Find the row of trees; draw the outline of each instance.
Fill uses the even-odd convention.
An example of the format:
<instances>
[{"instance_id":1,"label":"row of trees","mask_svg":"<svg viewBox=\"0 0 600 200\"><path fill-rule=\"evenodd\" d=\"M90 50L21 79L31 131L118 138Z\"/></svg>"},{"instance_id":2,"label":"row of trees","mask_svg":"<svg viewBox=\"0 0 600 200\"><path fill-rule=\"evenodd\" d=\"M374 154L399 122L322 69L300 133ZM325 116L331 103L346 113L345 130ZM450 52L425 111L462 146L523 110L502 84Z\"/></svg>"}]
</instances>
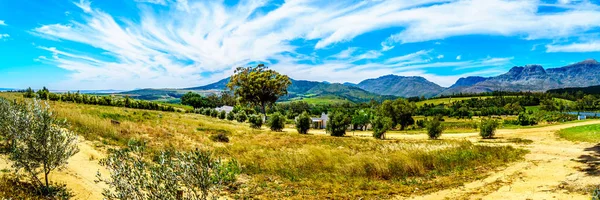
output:
<instances>
[{"instance_id":1,"label":"row of trees","mask_svg":"<svg viewBox=\"0 0 600 200\"><path fill-rule=\"evenodd\" d=\"M94 105L111 106L133 108L137 109L156 110L173 112L177 110L171 106L161 104L156 102L141 100L137 100L133 99L128 96L123 97L123 98L111 96L102 96L83 94L78 93L80 92L73 93L69 92L65 93L51 93L48 89L44 87L44 88L35 92L30 88L26 89L23 95L26 98L37 98L45 100L69 102Z\"/></svg>"}]
</instances>

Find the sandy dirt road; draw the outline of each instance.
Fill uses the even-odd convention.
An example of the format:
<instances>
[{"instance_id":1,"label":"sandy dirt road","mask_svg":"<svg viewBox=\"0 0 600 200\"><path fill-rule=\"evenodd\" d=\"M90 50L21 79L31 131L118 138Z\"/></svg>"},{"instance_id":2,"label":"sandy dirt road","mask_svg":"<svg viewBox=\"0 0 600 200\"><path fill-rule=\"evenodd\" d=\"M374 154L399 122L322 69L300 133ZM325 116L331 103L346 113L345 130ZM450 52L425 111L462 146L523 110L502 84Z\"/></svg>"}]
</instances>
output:
<instances>
[{"instance_id":1,"label":"sandy dirt road","mask_svg":"<svg viewBox=\"0 0 600 200\"><path fill-rule=\"evenodd\" d=\"M496 142L513 138L519 138L532 140L531 145L514 145L530 150L523 161L513 163L506 167L490 173L488 177L484 179L465 184L461 187L444 190L422 196L412 197L408 199L536 199L590 199L589 187L600 184L600 145L591 143L576 143L564 140L556 136L555 132L564 128L592 124L600 124L600 121L586 121L586 122L567 124L536 128L509 130L498 130ZM444 134L441 139L465 139L475 142L481 141L476 133L467 133L463 134ZM415 139L425 139L426 135L391 135L392 138Z\"/></svg>"},{"instance_id":2,"label":"sandy dirt road","mask_svg":"<svg viewBox=\"0 0 600 200\"><path fill-rule=\"evenodd\" d=\"M98 171L106 177L110 174L103 167L99 165L98 160L105 157L105 155L99 151L95 149L92 143L87 141L79 142L78 146L81 151L69 159L68 164L65 169L58 171L51 172L49 179L54 182L66 185L75 195L73 199L88 199L92 200L97 199L103 199L102 192L106 185L102 183L95 184L96 176ZM5 155L0 158L0 169L11 169L10 164Z\"/></svg>"}]
</instances>

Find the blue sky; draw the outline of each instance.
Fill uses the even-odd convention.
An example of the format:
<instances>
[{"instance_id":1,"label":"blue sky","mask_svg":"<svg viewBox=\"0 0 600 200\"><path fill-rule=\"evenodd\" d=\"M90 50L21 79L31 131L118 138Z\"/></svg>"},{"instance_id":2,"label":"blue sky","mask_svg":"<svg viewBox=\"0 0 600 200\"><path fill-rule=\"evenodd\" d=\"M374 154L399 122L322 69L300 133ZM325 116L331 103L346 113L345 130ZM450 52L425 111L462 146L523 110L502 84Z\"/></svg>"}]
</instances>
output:
<instances>
[{"instance_id":1,"label":"blue sky","mask_svg":"<svg viewBox=\"0 0 600 200\"><path fill-rule=\"evenodd\" d=\"M530 64L540 64L547 68L559 67L587 59L600 58L600 2L595 0L521 1L487 0L342 0L338 1L300 0L197 1L189 0L124 0L120 1L88 0L32 0L24 1L0 0L0 88L40 88L45 85L52 89L100 89L177 88L204 85L231 75L234 68L260 62L295 79L336 82L354 82L389 74L408 76L422 76L442 86L449 86L462 76L494 76L505 72L512 67Z\"/></svg>"}]
</instances>

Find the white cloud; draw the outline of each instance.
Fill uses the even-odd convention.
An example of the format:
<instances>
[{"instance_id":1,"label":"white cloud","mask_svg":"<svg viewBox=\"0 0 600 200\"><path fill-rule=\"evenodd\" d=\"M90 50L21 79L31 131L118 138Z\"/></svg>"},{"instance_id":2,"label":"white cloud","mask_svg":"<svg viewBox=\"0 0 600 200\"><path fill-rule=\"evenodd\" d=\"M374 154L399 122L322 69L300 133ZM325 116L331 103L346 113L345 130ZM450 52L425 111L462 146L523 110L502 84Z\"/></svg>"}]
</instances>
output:
<instances>
[{"instance_id":1,"label":"white cloud","mask_svg":"<svg viewBox=\"0 0 600 200\"><path fill-rule=\"evenodd\" d=\"M462 59L462 55L458 55L456 58L456 60L461 60Z\"/></svg>"},{"instance_id":2,"label":"white cloud","mask_svg":"<svg viewBox=\"0 0 600 200\"><path fill-rule=\"evenodd\" d=\"M75 85L86 88L105 87L105 83L114 82L118 89L129 89L139 87L185 87L208 83L228 75L234 67L254 62L269 62L276 60L295 70L299 65L308 69L315 67L299 61L318 61L318 54L302 55L296 52L298 47L290 41L316 41L313 47L316 52L351 40L357 36L380 29L398 27L399 32L381 41L381 49L371 50L348 49L331 57L339 60L329 60L318 68L326 66L343 72L364 69L373 69L369 72L363 71L355 75L370 74L410 66L432 67L430 51L423 51L378 61L387 52L400 43L420 42L462 35L483 34L510 36L519 36L525 39L560 38L587 31L600 27L600 12L588 4L574 2L552 6L563 6L566 11L547 13L538 13L539 1L470 0L419 0L349 1L288 0L271 11L264 11L267 1L263 0L241 1L238 5L228 6L219 1L155 0L135 0L141 3L150 3L166 5L167 9L154 10L150 7L144 7L135 20L117 18L97 8L89 0L81 0L74 4L85 12L82 20L72 21L66 24L46 24L34 29L33 34L46 38L76 42L94 47L98 52L81 53L65 47L43 48L53 55L38 60L63 68L72 72L70 81L83 83ZM359 60L367 64L361 65L350 64ZM207 72L213 74L207 78L200 74ZM295 74L300 71L283 70Z\"/></svg>"},{"instance_id":3,"label":"white cloud","mask_svg":"<svg viewBox=\"0 0 600 200\"><path fill-rule=\"evenodd\" d=\"M555 45L549 44L551 45L546 45L547 51L548 52L600 52L600 40L596 40L598 41L591 41L580 43L576 43L561 45Z\"/></svg>"},{"instance_id":4,"label":"white cloud","mask_svg":"<svg viewBox=\"0 0 600 200\"><path fill-rule=\"evenodd\" d=\"M8 34L0 34L0 39L7 38L11 36Z\"/></svg>"},{"instance_id":5,"label":"white cloud","mask_svg":"<svg viewBox=\"0 0 600 200\"><path fill-rule=\"evenodd\" d=\"M445 57L443 56L445 55L441 54L437 56L437 59L441 59Z\"/></svg>"},{"instance_id":6,"label":"white cloud","mask_svg":"<svg viewBox=\"0 0 600 200\"><path fill-rule=\"evenodd\" d=\"M0 20L0 26L5 26L8 25L4 22L6 21Z\"/></svg>"}]
</instances>

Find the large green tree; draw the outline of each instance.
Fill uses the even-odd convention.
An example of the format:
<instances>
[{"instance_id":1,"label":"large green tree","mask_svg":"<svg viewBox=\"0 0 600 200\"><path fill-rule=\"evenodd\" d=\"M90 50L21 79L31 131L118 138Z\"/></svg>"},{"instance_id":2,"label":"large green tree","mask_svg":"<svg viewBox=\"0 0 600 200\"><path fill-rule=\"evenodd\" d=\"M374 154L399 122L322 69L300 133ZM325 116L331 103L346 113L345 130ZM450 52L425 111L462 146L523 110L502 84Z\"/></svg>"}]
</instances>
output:
<instances>
[{"instance_id":1,"label":"large green tree","mask_svg":"<svg viewBox=\"0 0 600 200\"><path fill-rule=\"evenodd\" d=\"M254 105L260 107L266 118L266 107L276 102L280 96L287 94L287 89L291 82L288 76L280 74L277 72L268 68L262 64L260 64L255 67L239 67L235 70L235 74L231 78L227 86L230 90L234 91L234 93L239 99L241 103Z\"/></svg>"},{"instance_id":2,"label":"large green tree","mask_svg":"<svg viewBox=\"0 0 600 200\"><path fill-rule=\"evenodd\" d=\"M191 92L187 93L181 97L181 103L184 105L189 105L195 108L204 108L208 107L209 108L213 108L217 106L213 99L208 98L204 97L199 94Z\"/></svg>"},{"instance_id":3,"label":"large green tree","mask_svg":"<svg viewBox=\"0 0 600 200\"><path fill-rule=\"evenodd\" d=\"M405 99L400 98L393 101L389 100L384 101L380 107L380 112L383 116L391 118L392 122L392 127L396 127L399 123L402 131L408 125L414 124L414 120L412 116L416 111L416 106L414 102L410 102Z\"/></svg>"}]
</instances>

